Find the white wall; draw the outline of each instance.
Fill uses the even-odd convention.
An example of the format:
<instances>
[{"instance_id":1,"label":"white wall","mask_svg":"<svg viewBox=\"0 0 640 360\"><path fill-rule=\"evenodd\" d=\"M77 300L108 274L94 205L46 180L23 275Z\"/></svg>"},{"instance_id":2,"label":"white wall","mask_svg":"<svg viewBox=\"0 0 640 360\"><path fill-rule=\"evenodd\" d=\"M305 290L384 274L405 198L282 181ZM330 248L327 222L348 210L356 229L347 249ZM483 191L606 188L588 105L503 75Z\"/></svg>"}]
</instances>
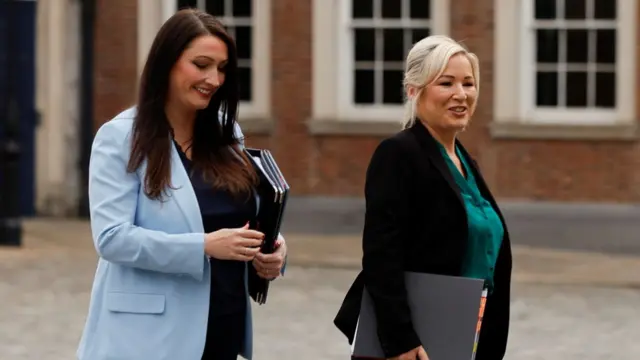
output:
<instances>
[{"instance_id":1,"label":"white wall","mask_svg":"<svg viewBox=\"0 0 640 360\"><path fill-rule=\"evenodd\" d=\"M80 7L79 0L49 0L37 2L36 78L36 106L41 118L36 134L36 209L39 215L60 216L72 215L76 214L79 195L79 141L80 125L78 100L80 83L80 25L79 21Z\"/></svg>"}]
</instances>

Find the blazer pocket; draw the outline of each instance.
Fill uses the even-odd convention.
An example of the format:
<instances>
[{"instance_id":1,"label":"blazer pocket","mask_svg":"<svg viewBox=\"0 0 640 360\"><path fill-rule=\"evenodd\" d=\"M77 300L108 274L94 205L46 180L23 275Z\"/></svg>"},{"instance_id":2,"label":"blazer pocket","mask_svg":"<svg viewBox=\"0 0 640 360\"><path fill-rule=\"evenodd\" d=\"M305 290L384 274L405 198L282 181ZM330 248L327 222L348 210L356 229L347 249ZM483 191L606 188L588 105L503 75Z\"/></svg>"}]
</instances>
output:
<instances>
[{"instance_id":1,"label":"blazer pocket","mask_svg":"<svg viewBox=\"0 0 640 360\"><path fill-rule=\"evenodd\" d=\"M148 314L160 314L164 313L166 300L165 295L159 294L127 293L125 292L108 292L106 300L106 306L108 310L114 312Z\"/></svg>"}]
</instances>

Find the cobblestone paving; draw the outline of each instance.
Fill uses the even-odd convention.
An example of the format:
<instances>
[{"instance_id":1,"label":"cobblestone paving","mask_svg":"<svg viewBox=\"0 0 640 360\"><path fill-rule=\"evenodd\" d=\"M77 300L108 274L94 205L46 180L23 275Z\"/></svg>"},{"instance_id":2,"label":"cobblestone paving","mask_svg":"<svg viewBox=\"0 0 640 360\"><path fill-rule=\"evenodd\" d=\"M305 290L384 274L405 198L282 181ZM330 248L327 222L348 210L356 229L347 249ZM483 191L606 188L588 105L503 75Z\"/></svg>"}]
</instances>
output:
<instances>
[{"instance_id":1,"label":"cobblestone paving","mask_svg":"<svg viewBox=\"0 0 640 360\"><path fill-rule=\"evenodd\" d=\"M628 289L601 289L584 287L550 286L515 284L514 291L512 329L507 359L528 360L600 360L605 359L628 360L640 358L640 344L636 343L640 335L640 291ZM92 257L69 254L46 256L46 252L15 256L0 253L0 360L73 360L79 335L82 329L95 262ZM329 360L348 359L348 344L332 324L333 317L350 283L355 275L355 271L289 267L286 277L274 283L268 304L255 308L256 342L256 360L290 360L308 359Z\"/></svg>"}]
</instances>

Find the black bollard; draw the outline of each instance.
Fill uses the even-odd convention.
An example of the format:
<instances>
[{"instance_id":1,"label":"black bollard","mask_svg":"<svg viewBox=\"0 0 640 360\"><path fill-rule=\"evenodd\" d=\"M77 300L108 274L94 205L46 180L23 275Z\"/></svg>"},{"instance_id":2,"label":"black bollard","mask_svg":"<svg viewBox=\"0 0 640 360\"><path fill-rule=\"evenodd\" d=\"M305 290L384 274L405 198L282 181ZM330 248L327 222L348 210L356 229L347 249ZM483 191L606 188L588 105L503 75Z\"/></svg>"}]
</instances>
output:
<instances>
[{"instance_id":1,"label":"black bollard","mask_svg":"<svg viewBox=\"0 0 640 360\"><path fill-rule=\"evenodd\" d=\"M10 97L9 101L4 129L4 136L0 144L1 173L2 179L0 189L0 245L9 246L21 246L22 242L22 226L21 222L19 197L20 191L20 168L19 164L20 156L20 145L19 141L20 131L19 115L17 102L15 98Z\"/></svg>"}]
</instances>

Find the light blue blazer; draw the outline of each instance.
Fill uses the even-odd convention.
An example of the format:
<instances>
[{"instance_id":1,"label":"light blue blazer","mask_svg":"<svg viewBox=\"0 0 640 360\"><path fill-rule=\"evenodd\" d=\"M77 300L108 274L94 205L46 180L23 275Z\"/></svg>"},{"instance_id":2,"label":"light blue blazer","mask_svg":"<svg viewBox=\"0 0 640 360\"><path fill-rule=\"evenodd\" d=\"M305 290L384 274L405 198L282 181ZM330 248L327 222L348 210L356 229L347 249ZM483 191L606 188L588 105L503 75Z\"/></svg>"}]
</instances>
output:
<instances>
[{"instance_id":1,"label":"light blue blazer","mask_svg":"<svg viewBox=\"0 0 640 360\"><path fill-rule=\"evenodd\" d=\"M91 295L88 315L77 353L77 359L85 360L200 360L204 349L208 318L210 287L210 266L204 251L204 231L199 206L188 176L182 164L175 146L171 149L171 187L164 201L151 200L145 196L141 183L147 167L144 163L136 173L126 173L130 150L130 136L136 109L130 108L102 126L98 131L93 142L89 170L89 195L92 236L99 258ZM244 347L241 355L247 359L252 359L252 323L250 298L247 294L247 320ZM236 136L242 140L242 133L237 126Z\"/></svg>"}]
</instances>

